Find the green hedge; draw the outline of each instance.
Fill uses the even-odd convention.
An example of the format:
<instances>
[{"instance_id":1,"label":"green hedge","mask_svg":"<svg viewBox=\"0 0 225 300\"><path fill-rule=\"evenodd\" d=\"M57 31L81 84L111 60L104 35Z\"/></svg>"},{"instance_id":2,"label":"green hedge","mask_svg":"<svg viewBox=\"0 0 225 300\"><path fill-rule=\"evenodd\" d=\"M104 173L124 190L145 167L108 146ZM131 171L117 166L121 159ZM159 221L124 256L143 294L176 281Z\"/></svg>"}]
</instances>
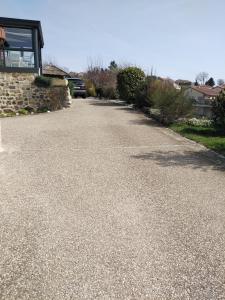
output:
<instances>
[{"instance_id":1,"label":"green hedge","mask_svg":"<svg viewBox=\"0 0 225 300\"><path fill-rule=\"evenodd\" d=\"M51 86L51 84L52 78L43 76L37 76L34 81L34 84L39 87L43 87L47 88Z\"/></svg>"}]
</instances>

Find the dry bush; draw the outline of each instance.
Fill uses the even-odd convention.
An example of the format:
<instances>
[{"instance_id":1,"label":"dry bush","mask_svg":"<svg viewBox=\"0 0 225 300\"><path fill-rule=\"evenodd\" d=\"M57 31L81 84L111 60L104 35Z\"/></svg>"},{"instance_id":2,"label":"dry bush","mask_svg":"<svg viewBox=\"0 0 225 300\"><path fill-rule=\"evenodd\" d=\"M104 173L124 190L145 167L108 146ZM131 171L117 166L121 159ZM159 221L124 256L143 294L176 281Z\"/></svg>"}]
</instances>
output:
<instances>
[{"instance_id":1,"label":"dry bush","mask_svg":"<svg viewBox=\"0 0 225 300\"><path fill-rule=\"evenodd\" d=\"M88 82L90 83L91 82L94 86L96 91L96 95L100 98L106 98L108 99L113 98L117 98L117 77L118 69L116 68L111 68L113 69L108 68L104 68L99 65L96 65L90 64L87 71L84 75L84 79Z\"/></svg>"}]
</instances>

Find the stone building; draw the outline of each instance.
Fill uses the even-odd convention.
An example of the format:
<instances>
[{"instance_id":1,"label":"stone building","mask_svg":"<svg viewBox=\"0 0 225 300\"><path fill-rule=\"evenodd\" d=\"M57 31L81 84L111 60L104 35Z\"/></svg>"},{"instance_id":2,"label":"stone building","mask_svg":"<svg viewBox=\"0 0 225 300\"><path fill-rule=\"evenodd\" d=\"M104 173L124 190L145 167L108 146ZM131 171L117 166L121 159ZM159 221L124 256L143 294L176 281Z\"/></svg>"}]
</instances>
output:
<instances>
[{"instance_id":1,"label":"stone building","mask_svg":"<svg viewBox=\"0 0 225 300\"><path fill-rule=\"evenodd\" d=\"M66 84L58 86L53 86L47 89L38 87L34 84L35 77L42 74L42 57L41 53L44 43L41 25L40 21L6 18L0 18L0 113L14 112L27 107L32 108L35 110L43 106L50 107L54 107L54 101L63 104L56 107L58 108L69 105L68 90ZM59 101L58 97L64 97Z\"/></svg>"}]
</instances>

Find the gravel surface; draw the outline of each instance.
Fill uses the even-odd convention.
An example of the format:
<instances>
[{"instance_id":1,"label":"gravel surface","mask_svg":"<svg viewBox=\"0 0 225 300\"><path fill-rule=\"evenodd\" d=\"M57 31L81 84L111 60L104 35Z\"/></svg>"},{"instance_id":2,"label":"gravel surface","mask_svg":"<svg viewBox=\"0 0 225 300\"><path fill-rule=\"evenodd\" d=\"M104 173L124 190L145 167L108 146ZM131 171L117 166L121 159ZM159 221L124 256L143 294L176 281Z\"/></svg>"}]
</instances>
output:
<instances>
[{"instance_id":1,"label":"gravel surface","mask_svg":"<svg viewBox=\"0 0 225 300\"><path fill-rule=\"evenodd\" d=\"M71 299L149 299L153 300L192 299L225 299L225 164L222 159L198 145L156 124L142 115L123 105L104 101L75 99L72 108L52 113L11 118L1 120L2 134L2 149L0 159L0 299L52 299L56 300Z\"/></svg>"}]
</instances>

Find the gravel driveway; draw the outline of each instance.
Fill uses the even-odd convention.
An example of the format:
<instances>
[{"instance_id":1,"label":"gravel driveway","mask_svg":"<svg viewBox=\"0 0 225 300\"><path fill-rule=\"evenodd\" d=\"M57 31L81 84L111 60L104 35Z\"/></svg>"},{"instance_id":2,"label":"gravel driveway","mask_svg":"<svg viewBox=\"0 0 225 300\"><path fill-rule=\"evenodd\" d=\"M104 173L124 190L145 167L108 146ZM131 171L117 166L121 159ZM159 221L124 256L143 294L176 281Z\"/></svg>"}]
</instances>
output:
<instances>
[{"instance_id":1,"label":"gravel driveway","mask_svg":"<svg viewBox=\"0 0 225 300\"><path fill-rule=\"evenodd\" d=\"M152 121L124 106L108 102L93 100L75 100L71 108L53 113L2 119L2 150L0 157L0 299L52 299L56 300L71 299L148 299L152 300L193 299L225 299L225 165L223 160L197 145L156 124Z\"/></svg>"}]
</instances>

